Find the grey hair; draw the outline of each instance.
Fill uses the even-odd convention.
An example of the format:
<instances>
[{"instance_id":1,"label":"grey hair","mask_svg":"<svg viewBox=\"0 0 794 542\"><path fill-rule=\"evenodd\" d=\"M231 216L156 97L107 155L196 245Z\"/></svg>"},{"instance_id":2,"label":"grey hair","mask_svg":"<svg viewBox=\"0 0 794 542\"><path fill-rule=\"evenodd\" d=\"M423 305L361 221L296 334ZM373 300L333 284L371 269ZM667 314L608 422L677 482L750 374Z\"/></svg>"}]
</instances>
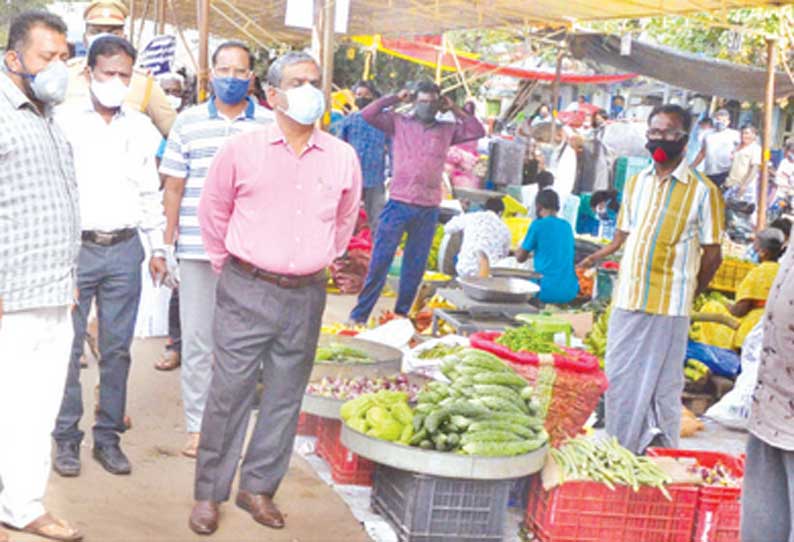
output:
<instances>
[{"instance_id":1,"label":"grey hair","mask_svg":"<svg viewBox=\"0 0 794 542\"><path fill-rule=\"evenodd\" d=\"M269 67L266 76L266 81L268 85L278 88L281 83L284 68L292 65L309 62L320 68L319 63L308 53L301 51L290 51L276 59Z\"/></svg>"},{"instance_id":2,"label":"grey hair","mask_svg":"<svg viewBox=\"0 0 794 542\"><path fill-rule=\"evenodd\" d=\"M156 80L160 83L168 81L177 81L183 86L185 85L185 81L184 77L180 74L175 72L165 72L156 76Z\"/></svg>"}]
</instances>

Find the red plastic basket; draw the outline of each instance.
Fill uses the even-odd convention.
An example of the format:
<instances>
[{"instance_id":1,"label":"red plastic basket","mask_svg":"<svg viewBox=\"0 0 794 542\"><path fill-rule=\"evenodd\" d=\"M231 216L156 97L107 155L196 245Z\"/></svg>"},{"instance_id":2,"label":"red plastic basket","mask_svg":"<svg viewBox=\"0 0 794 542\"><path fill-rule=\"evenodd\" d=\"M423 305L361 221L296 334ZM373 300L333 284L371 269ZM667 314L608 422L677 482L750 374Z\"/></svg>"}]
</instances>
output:
<instances>
[{"instance_id":1,"label":"red plastic basket","mask_svg":"<svg viewBox=\"0 0 794 542\"><path fill-rule=\"evenodd\" d=\"M316 453L328 462L331 469L332 478L337 484L372 486L372 478L375 468L374 463L355 454L342 445L340 438L341 428L341 421L323 418L318 435Z\"/></svg>"},{"instance_id":2,"label":"red plastic basket","mask_svg":"<svg viewBox=\"0 0 794 542\"><path fill-rule=\"evenodd\" d=\"M671 502L657 488L643 487L637 492L626 486L619 486L613 491L603 484L592 482L567 482L548 491L543 490L540 476L534 476L531 484L525 525L536 537L539 542L691 542L699 489L684 485L672 485L667 488L672 498Z\"/></svg>"},{"instance_id":3,"label":"red plastic basket","mask_svg":"<svg viewBox=\"0 0 794 542\"><path fill-rule=\"evenodd\" d=\"M316 437L321 420L322 419L314 415L302 412L301 411L299 418L297 428L297 435Z\"/></svg>"},{"instance_id":4,"label":"red plastic basket","mask_svg":"<svg viewBox=\"0 0 794 542\"><path fill-rule=\"evenodd\" d=\"M740 542L740 506L741 488L699 486L699 497L694 542ZM700 465L707 468L712 468L721 463L737 478L742 478L744 473L744 458L722 453L671 449L654 448L648 450L647 455L694 459Z\"/></svg>"}]
</instances>

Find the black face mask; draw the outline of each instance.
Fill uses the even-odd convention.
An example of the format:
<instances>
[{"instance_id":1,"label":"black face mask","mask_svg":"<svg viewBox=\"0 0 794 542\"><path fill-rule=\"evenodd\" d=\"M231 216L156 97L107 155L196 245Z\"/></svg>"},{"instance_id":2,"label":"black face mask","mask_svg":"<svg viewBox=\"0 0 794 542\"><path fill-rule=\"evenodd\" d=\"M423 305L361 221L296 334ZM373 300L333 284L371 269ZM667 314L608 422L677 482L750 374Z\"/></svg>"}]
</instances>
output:
<instances>
[{"instance_id":1,"label":"black face mask","mask_svg":"<svg viewBox=\"0 0 794 542\"><path fill-rule=\"evenodd\" d=\"M651 154L654 161L658 163L664 163L677 158L680 156L686 146L687 142L686 136L681 138L681 139L673 141L663 140L648 140L645 147Z\"/></svg>"},{"instance_id":2,"label":"black face mask","mask_svg":"<svg viewBox=\"0 0 794 542\"><path fill-rule=\"evenodd\" d=\"M431 102L419 102L414 105L414 113L418 119L424 122L430 122L434 120L439 109L437 103Z\"/></svg>"},{"instance_id":3,"label":"black face mask","mask_svg":"<svg viewBox=\"0 0 794 542\"><path fill-rule=\"evenodd\" d=\"M364 108L374 101L370 98L362 97L360 97L355 99L355 103L356 107L360 110Z\"/></svg>"}]
</instances>

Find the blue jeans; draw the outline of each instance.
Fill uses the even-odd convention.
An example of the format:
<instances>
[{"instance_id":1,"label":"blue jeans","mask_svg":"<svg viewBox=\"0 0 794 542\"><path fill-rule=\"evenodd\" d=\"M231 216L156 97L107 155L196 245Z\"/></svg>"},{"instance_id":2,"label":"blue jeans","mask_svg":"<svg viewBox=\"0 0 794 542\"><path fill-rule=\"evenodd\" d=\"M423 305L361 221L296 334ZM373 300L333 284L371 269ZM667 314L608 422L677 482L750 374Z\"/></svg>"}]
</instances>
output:
<instances>
[{"instance_id":1,"label":"blue jeans","mask_svg":"<svg viewBox=\"0 0 794 542\"><path fill-rule=\"evenodd\" d=\"M131 361L130 348L133 338L141 291L141 265L146 255L137 235L130 239L111 246L102 246L85 242L80 249L77 271L77 281L79 292L79 304L72 313L74 337L64 396L52 438L60 442L80 442L84 435L78 426L83 414L82 388L80 382L80 361L89 313L93 299L97 301L99 364L99 408L93 429L94 445L110 445L118 443L120 433L125 431L124 418L128 377Z\"/></svg>"},{"instance_id":2,"label":"blue jeans","mask_svg":"<svg viewBox=\"0 0 794 542\"><path fill-rule=\"evenodd\" d=\"M378 228L376 232L373 252L365 284L356 306L351 313L350 319L362 323L367 321L384 287L389 269L403 234L407 231L407 239L404 251L401 270L398 296L395 309L396 314L407 315L410 309L423 276L435 232L439 214L438 207L423 207L390 200L385 206L380 216Z\"/></svg>"}]
</instances>

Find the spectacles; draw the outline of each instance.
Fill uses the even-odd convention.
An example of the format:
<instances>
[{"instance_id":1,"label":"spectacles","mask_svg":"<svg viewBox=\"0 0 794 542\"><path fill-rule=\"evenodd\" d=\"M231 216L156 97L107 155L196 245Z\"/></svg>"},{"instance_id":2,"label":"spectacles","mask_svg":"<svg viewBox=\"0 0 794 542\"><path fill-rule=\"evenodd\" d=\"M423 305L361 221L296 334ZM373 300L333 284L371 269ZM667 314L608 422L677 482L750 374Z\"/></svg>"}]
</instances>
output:
<instances>
[{"instance_id":1,"label":"spectacles","mask_svg":"<svg viewBox=\"0 0 794 542\"><path fill-rule=\"evenodd\" d=\"M227 66L222 66L213 68L213 72L216 76L221 77L232 77L240 79L248 79L251 74L251 70L249 69L236 68Z\"/></svg>"},{"instance_id":2,"label":"spectacles","mask_svg":"<svg viewBox=\"0 0 794 542\"><path fill-rule=\"evenodd\" d=\"M646 132L646 136L648 139L657 140L676 141L687 135L686 131L680 130L665 130L651 129Z\"/></svg>"}]
</instances>

